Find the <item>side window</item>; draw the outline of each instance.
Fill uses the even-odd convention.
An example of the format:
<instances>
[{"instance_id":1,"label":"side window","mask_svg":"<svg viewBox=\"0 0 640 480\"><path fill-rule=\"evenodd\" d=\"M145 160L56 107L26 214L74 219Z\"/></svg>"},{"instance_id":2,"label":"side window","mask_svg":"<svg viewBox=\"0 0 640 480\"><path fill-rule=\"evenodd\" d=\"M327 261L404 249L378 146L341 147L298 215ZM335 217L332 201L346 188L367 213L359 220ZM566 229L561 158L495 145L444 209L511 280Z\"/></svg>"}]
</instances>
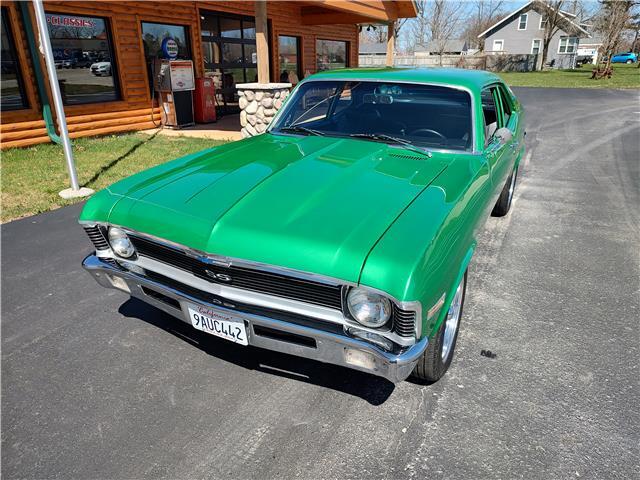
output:
<instances>
[{"instance_id":1,"label":"side window","mask_svg":"<svg viewBox=\"0 0 640 480\"><path fill-rule=\"evenodd\" d=\"M72 105L115 101L121 98L117 72L111 39L111 30L108 18L88 16L60 14L48 12L46 18L57 73L61 88L64 105Z\"/></svg>"},{"instance_id":2,"label":"side window","mask_svg":"<svg viewBox=\"0 0 640 480\"><path fill-rule=\"evenodd\" d=\"M485 147L489 144L496 130L498 129L499 113L496 103L494 93L495 88L487 88L482 91L481 96L482 108L484 119Z\"/></svg>"},{"instance_id":3,"label":"side window","mask_svg":"<svg viewBox=\"0 0 640 480\"><path fill-rule=\"evenodd\" d=\"M0 16L1 24L1 40L0 44L1 48L1 52L2 74L0 78L0 107L2 111L16 110L20 109L27 108L28 104L24 89L22 77L19 66L12 34L8 18L8 12L7 7L2 7Z\"/></svg>"},{"instance_id":4,"label":"side window","mask_svg":"<svg viewBox=\"0 0 640 480\"><path fill-rule=\"evenodd\" d=\"M507 126L511 117L512 111L510 96L504 87L500 85L499 90L501 102L503 121L501 126Z\"/></svg>"}]
</instances>

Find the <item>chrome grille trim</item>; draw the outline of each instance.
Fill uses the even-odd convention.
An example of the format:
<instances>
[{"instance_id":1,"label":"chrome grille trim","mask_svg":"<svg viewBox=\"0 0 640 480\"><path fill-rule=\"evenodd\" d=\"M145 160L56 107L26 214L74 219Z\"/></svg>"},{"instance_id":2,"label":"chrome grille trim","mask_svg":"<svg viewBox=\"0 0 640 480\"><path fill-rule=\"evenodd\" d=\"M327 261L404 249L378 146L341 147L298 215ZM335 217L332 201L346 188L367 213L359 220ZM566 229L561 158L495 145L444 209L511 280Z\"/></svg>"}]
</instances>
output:
<instances>
[{"instance_id":1,"label":"chrome grille trim","mask_svg":"<svg viewBox=\"0 0 640 480\"><path fill-rule=\"evenodd\" d=\"M82 225L89 238L97 250L108 250L110 247L101 229L98 225Z\"/></svg>"},{"instance_id":2,"label":"chrome grille trim","mask_svg":"<svg viewBox=\"0 0 640 480\"><path fill-rule=\"evenodd\" d=\"M416 311L403 310L398 305L394 304L393 309L393 325L392 329L399 335L403 337L413 337L416 333Z\"/></svg>"},{"instance_id":3,"label":"chrome grille trim","mask_svg":"<svg viewBox=\"0 0 640 480\"><path fill-rule=\"evenodd\" d=\"M209 282L301 301L338 310L342 310L342 287L338 285L331 285L271 272L252 269L231 264L229 266L208 262L203 259L188 255L185 251L166 245L161 244L134 234L129 234L130 238L139 255L145 256L191 273L197 277ZM223 281L214 275L226 276L230 277L230 281Z\"/></svg>"}]
</instances>

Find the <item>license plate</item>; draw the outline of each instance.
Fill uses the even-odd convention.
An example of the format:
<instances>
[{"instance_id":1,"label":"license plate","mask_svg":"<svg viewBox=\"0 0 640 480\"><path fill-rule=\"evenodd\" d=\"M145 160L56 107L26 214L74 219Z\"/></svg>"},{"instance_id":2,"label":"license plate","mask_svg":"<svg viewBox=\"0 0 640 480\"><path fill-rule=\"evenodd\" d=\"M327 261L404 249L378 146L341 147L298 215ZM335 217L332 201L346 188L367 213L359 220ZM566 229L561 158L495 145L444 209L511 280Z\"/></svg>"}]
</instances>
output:
<instances>
[{"instance_id":1,"label":"license plate","mask_svg":"<svg viewBox=\"0 0 640 480\"><path fill-rule=\"evenodd\" d=\"M193 305L187 305L190 320L194 328L227 340L244 345L248 345L245 324L242 318L231 315L224 312L205 307Z\"/></svg>"}]
</instances>

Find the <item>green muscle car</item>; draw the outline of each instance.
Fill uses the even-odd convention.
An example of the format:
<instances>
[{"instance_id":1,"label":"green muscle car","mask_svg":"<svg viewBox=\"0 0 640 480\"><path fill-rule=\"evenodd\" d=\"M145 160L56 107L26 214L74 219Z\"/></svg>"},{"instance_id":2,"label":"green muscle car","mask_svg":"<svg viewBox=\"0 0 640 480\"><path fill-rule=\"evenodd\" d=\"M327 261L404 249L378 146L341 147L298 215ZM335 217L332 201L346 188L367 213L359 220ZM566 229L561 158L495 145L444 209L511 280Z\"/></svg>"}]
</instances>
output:
<instances>
[{"instance_id":1,"label":"green muscle car","mask_svg":"<svg viewBox=\"0 0 640 480\"><path fill-rule=\"evenodd\" d=\"M361 370L398 382L412 375L425 382L437 381L451 364L459 329L467 282L467 269L475 249L477 234L488 215L503 216L509 211L524 146L523 109L513 93L494 73L449 69L388 69L348 69L320 73L304 79L290 94L264 134L193 154L133 175L96 194L85 206L80 219L96 250L83 261L84 268L104 287L119 289L211 334L238 344L239 357L244 344Z\"/></svg>"}]
</instances>

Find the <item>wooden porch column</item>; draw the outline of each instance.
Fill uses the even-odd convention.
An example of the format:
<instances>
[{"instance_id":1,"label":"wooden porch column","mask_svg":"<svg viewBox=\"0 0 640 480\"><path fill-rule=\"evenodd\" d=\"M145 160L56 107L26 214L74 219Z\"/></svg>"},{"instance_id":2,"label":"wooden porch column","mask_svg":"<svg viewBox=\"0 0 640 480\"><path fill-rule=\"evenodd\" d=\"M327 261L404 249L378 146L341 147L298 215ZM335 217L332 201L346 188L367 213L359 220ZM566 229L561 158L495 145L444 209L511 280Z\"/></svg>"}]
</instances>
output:
<instances>
[{"instance_id":1,"label":"wooden porch column","mask_svg":"<svg viewBox=\"0 0 640 480\"><path fill-rule=\"evenodd\" d=\"M386 58L386 66L391 68L394 64L394 50L395 38L394 34L395 30L395 22L389 22L388 25L387 39Z\"/></svg>"},{"instance_id":2,"label":"wooden porch column","mask_svg":"<svg viewBox=\"0 0 640 480\"><path fill-rule=\"evenodd\" d=\"M269 72L269 54L267 34L267 4L266 0L256 0L255 5L256 44L258 80L258 83L270 83Z\"/></svg>"}]
</instances>

